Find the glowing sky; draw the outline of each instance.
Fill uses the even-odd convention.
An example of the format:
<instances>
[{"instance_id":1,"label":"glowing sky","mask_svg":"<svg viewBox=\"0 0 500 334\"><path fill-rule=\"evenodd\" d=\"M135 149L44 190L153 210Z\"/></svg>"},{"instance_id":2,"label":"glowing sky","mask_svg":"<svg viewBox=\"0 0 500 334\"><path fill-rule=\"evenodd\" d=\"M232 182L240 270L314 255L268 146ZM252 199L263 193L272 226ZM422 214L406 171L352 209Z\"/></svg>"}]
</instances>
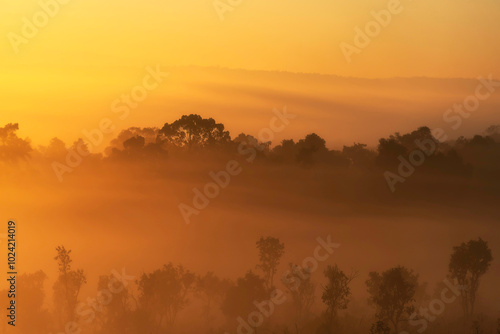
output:
<instances>
[{"instance_id":1,"label":"glowing sky","mask_svg":"<svg viewBox=\"0 0 500 334\"><path fill-rule=\"evenodd\" d=\"M339 47L341 42L353 43L355 26L362 28L373 19L370 12L387 8L388 1L374 0L339 1L327 0L244 0L220 20L211 0L106 0L70 0L25 44L19 45L19 52L15 54L8 33L22 34L23 17L30 19L41 10L39 1L31 0L20 1L3 0L0 5L0 101L0 122L4 123L16 117L44 122L50 120L50 115L68 113L67 106L72 101L104 99L110 88L128 87L126 80L132 81L145 66L156 64L168 66L194 65L277 71L307 72L371 78L424 76L433 77L474 78L492 73L498 79L499 73L500 45L498 41L500 22L500 2L495 0L401 0L402 12L393 18L360 54L354 54L352 63L347 63ZM44 109L44 101L50 101L51 111ZM78 105L74 113L86 113Z\"/></svg>"}]
</instances>

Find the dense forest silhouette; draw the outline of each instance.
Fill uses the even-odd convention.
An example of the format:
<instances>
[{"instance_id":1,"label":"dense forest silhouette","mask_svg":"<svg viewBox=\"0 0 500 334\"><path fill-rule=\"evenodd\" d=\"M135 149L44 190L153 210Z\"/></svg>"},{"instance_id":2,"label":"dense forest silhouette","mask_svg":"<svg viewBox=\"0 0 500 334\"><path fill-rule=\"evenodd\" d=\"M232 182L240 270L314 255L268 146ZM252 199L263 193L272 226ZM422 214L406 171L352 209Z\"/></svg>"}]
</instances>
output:
<instances>
[{"instance_id":1,"label":"dense forest silhouette","mask_svg":"<svg viewBox=\"0 0 500 334\"><path fill-rule=\"evenodd\" d=\"M395 133L386 138L381 138L376 149L370 149L366 144L356 143L350 146L343 146L342 150L328 149L325 140L315 133L311 133L296 142L292 139L284 140L274 146L271 141L263 142L251 135L242 133L232 139L222 123L218 123L212 118L206 119L191 113L170 124L166 123L160 128L142 128L134 127L121 131L104 150L104 154L89 152L87 140L80 138L69 146L57 138L53 138L47 146L33 147L28 139L19 138L16 133L19 129L19 124L8 124L0 129L0 160L5 163L17 163L37 158L59 161L64 163L68 150L77 152L83 156L90 155L89 159L114 160L129 160L146 161L154 159L178 158L190 155L194 158L218 153L236 154L247 146L257 148L259 160L275 163L287 163L305 166L320 165L328 165L333 167L358 168L369 170L376 167L393 168L398 164L398 156L408 157L412 150L419 149L417 141L433 140L437 147L428 158L423 171L470 177L475 176L479 177L481 173L493 173L500 168L500 125L492 125L482 134L475 135L471 138L459 137L458 139L441 142L433 136L430 129L424 126L406 134Z\"/></svg>"},{"instance_id":2,"label":"dense forest silhouette","mask_svg":"<svg viewBox=\"0 0 500 334\"><path fill-rule=\"evenodd\" d=\"M70 145L54 137L47 146L33 147L29 140L17 137L18 124L8 124L0 129L0 159L7 174L9 166L17 172L27 170L29 174L35 169L43 171L62 182L86 167L97 169L129 167L134 164L141 174L159 175L166 174L169 167L179 162L206 163L219 163L221 167L230 159L236 159L247 165L259 166L263 174L277 168L282 169L282 174L290 173L293 178L301 178L305 183L311 177L337 191L329 195L335 197L378 201L387 200L394 204L396 199L422 199L456 205L466 197L469 202L476 200L483 203L496 200L500 184L500 125L492 125L482 133L469 138L462 137L452 140L441 141L435 138L429 128L424 126L406 134L396 133L381 139L375 148L362 143L354 143L339 150L328 148L326 141L319 134L311 133L299 140L287 139L277 143L260 140L254 135L242 133L232 138L224 125L212 119L191 114L159 127L143 128L133 127L122 131L103 148L92 144L92 138L80 138Z\"/></svg>"}]
</instances>

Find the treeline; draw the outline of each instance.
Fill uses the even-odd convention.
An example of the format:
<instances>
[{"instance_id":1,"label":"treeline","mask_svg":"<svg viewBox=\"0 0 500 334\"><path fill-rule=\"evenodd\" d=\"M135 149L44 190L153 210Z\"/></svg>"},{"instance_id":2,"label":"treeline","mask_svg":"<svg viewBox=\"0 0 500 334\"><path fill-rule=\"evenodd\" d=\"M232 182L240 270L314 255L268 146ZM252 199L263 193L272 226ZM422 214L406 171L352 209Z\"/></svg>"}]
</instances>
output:
<instances>
[{"instance_id":1,"label":"treeline","mask_svg":"<svg viewBox=\"0 0 500 334\"><path fill-rule=\"evenodd\" d=\"M55 260L58 270L58 276L52 286L52 307L48 310L44 288L47 277L42 271L19 276L19 290L24 295L19 300L19 309L26 310L17 321L16 328L21 333L79 333L104 334L123 333L134 334L187 333L191 332L244 334L259 333L360 333L382 334L418 332L435 333L499 333L500 319L496 320L476 308L481 280L494 260L487 242L481 239L465 242L453 248L448 265L448 277L437 286L434 293L429 293L426 284L420 281L419 274L404 266L395 266L381 272L371 272L365 276L356 271L346 273L336 265L327 264L323 272L322 284L318 284L318 262L333 263L329 257L339 245L320 238L313 257L309 257L298 263L290 263L286 271L279 272L280 261L285 252L285 245L276 237L262 237L255 243L260 262L235 281L218 277L214 272L199 275L180 265L169 263L155 270L135 277L123 270L100 276L97 282L97 290L92 298L82 298L81 289L88 281L84 270L74 268L70 251L63 246L57 246ZM366 301L373 309L375 316L349 312L352 281L364 279L369 297ZM458 315L450 311L451 304L462 310Z\"/></svg>"},{"instance_id":2,"label":"treeline","mask_svg":"<svg viewBox=\"0 0 500 334\"><path fill-rule=\"evenodd\" d=\"M399 175L398 168L406 169L416 167L423 173L434 173L469 178L473 176L483 180L499 182L498 173L500 169L500 125L489 127L484 134L467 138L461 137L453 141L440 142L432 133L428 127L421 127L411 133L403 134L398 133L380 139L377 147L372 149L365 144L358 143L335 150L327 148L325 140L314 132L297 141L292 139L284 140L280 143L272 143L244 133L232 138L222 123L218 123L212 118L206 119L194 114L183 116L172 123L166 123L160 128L139 128L135 127L124 130L106 147L103 154L90 153L96 151L103 142L103 134L98 132L86 132L87 138L81 138L69 145L56 138L52 139L48 145L34 148L27 139L22 139L17 136L18 124L9 124L0 129L0 160L10 164L36 158L45 160L54 167L56 173L63 174L69 169L86 161L132 161L145 163L154 161L179 158L216 157L222 154L239 155L248 160L255 160L281 164L295 164L307 167L317 165L365 170L387 170Z\"/></svg>"}]
</instances>

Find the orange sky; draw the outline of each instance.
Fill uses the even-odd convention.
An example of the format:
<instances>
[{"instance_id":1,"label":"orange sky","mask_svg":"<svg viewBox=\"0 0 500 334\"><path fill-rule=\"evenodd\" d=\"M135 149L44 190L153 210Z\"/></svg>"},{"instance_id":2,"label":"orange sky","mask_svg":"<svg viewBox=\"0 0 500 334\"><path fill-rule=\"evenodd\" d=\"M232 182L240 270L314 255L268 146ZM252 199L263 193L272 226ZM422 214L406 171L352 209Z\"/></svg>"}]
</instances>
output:
<instances>
[{"instance_id":1,"label":"orange sky","mask_svg":"<svg viewBox=\"0 0 500 334\"><path fill-rule=\"evenodd\" d=\"M0 49L0 97L1 103L0 124L12 121L50 122L54 116L65 115L68 121L92 121L85 116L95 112L95 105L109 105L111 95L127 89L140 78L145 67L160 64L164 66L200 65L259 70L318 73L371 78L424 76L433 77L459 77L474 78L491 74L499 78L500 45L498 39L500 20L500 2L492 0L401 0L400 13L392 15L390 23L381 29L368 46L352 56L352 63L347 62L339 46L342 42L354 44L355 27L364 28L373 18L369 12L387 9L389 1L375 0L342 1L320 0L311 1L299 0L245 0L224 14L224 20L220 19L212 0L155 1L151 0L123 1L71 0L55 9L53 14L33 35L14 47L13 36L23 37L24 17L31 21L42 11L39 0L5 1L0 4ZM42 0L41 3L51 3L56 0Z\"/></svg>"},{"instance_id":2,"label":"orange sky","mask_svg":"<svg viewBox=\"0 0 500 334\"><path fill-rule=\"evenodd\" d=\"M369 77L408 76L474 77L480 73L497 71L500 48L497 38L500 19L500 3L491 0L463 1L400 0L402 9L351 65L347 66L339 47L340 42L353 42L355 25L362 28L372 19L370 12L387 8L388 0L358 0L353 2L322 0L311 1L287 0L264 1L260 0L242 0L240 5L224 15L225 21L220 20L211 0L155 1L121 1L71 0L58 11L28 44L21 46L19 54L15 55L7 37L2 39L1 70L26 68L44 70L69 67L136 66L157 62L173 65L200 65L255 69L328 73L340 75ZM31 18L41 9L39 1L29 0L24 2L4 1L0 6L0 33L5 37L10 32L20 34L24 17Z\"/></svg>"}]
</instances>

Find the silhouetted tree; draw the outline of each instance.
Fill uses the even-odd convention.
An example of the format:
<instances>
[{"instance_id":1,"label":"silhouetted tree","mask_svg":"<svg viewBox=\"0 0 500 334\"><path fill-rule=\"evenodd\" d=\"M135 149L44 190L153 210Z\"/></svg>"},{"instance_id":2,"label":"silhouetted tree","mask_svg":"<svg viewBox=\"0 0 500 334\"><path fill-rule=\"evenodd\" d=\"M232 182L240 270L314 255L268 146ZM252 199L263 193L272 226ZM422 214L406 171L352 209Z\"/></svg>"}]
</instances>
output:
<instances>
[{"instance_id":1,"label":"silhouetted tree","mask_svg":"<svg viewBox=\"0 0 500 334\"><path fill-rule=\"evenodd\" d=\"M314 303L315 295L315 286L311 281L310 271L298 265L291 263L290 262L288 274L282 278L282 281L288 291L287 291L292 297L292 303L295 309L296 323L300 324L307 319L311 308Z\"/></svg>"},{"instance_id":2,"label":"silhouetted tree","mask_svg":"<svg viewBox=\"0 0 500 334\"><path fill-rule=\"evenodd\" d=\"M141 136L134 136L136 137L132 137L123 142L124 149L127 150L139 150L145 147L145 138Z\"/></svg>"},{"instance_id":3,"label":"silhouetted tree","mask_svg":"<svg viewBox=\"0 0 500 334\"><path fill-rule=\"evenodd\" d=\"M379 320L384 322L386 321L393 325L395 333L399 333L399 323L407 320L414 310L414 297L418 284L418 276L411 271L404 267L399 266L390 269L380 274L376 272L370 272L370 277L366 282L370 296L369 301L376 309L376 315Z\"/></svg>"},{"instance_id":4,"label":"silhouetted tree","mask_svg":"<svg viewBox=\"0 0 500 334\"><path fill-rule=\"evenodd\" d=\"M370 334L390 334L390 328L385 322L381 321L378 321L372 325L370 329Z\"/></svg>"},{"instance_id":5,"label":"silhouetted tree","mask_svg":"<svg viewBox=\"0 0 500 334\"><path fill-rule=\"evenodd\" d=\"M212 311L216 305L213 304L220 304L224 299L227 292L231 285L229 281L221 279L212 272L208 272L203 276L197 277L196 287L197 295L202 299L204 303L203 307L203 311L206 321L207 328L209 328L212 320Z\"/></svg>"},{"instance_id":6,"label":"silhouetted tree","mask_svg":"<svg viewBox=\"0 0 500 334\"><path fill-rule=\"evenodd\" d=\"M19 129L18 123L10 123L0 128L0 161L16 162L22 159L27 159L29 156L29 154L32 150L31 146L28 140L19 138L16 133Z\"/></svg>"},{"instance_id":7,"label":"silhouetted tree","mask_svg":"<svg viewBox=\"0 0 500 334\"><path fill-rule=\"evenodd\" d=\"M157 142L159 131L159 129L154 127L145 128L133 127L129 128L121 131L116 138L113 139L105 150L105 152L108 156L112 154L113 149L120 150L118 151L124 150L124 143L128 140L135 137L141 137L145 139L145 145Z\"/></svg>"},{"instance_id":8,"label":"silhouetted tree","mask_svg":"<svg viewBox=\"0 0 500 334\"><path fill-rule=\"evenodd\" d=\"M253 148L255 152L255 158L261 158L265 157L269 152L271 141L265 142L260 142L258 139L251 135L248 135L244 133L240 133L233 141L236 146L236 151L242 155L243 150L248 150L248 148Z\"/></svg>"},{"instance_id":9,"label":"silhouetted tree","mask_svg":"<svg viewBox=\"0 0 500 334\"><path fill-rule=\"evenodd\" d=\"M495 142L500 143L500 125L490 125L492 126L488 127L486 131L485 131L487 136L491 137Z\"/></svg>"},{"instance_id":10,"label":"silhouetted tree","mask_svg":"<svg viewBox=\"0 0 500 334\"><path fill-rule=\"evenodd\" d=\"M258 302L270 297L266 289L264 280L251 271L248 271L243 278L238 278L235 286L231 287L228 291L222 304L221 309L228 319L235 320L239 317L246 318L250 312L255 310L254 300Z\"/></svg>"},{"instance_id":11,"label":"silhouetted tree","mask_svg":"<svg viewBox=\"0 0 500 334\"><path fill-rule=\"evenodd\" d=\"M219 145L224 145L229 143L231 139L228 131L225 131L225 126L221 123L216 123L213 118L204 119L200 115L192 114L190 115L184 115L179 119L170 124L166 122L159 132L159 139L170 145L180 148L186 148L190 150L196 148L213 147Z\"/></svg>"},{"instance_id":12,"label":"silhouetted tree","mask_svg":"<svg viewBox=\"0 0 500 334\"><path fill-rule=\"evenodd\" d=\"M52 138L49 143L49 145L45 147L41 146L39 149L43 156L46 158L53 160L61 160L65 159L66 155L67 155L68 151L64 142L58 138Z\"/></svg>"},{"instance_id":13,"label":"silhouetted tree","mask_svg":"<svg viewBox=\"0 0 500 334\"><path fill-rule=\"evenodd\" d=\"M307 135L304 139L299 140L297 144L298 152L297 157L297 161L305 165L310 165L317 161L317 156L325 155L328 153L328 149L326 147L326 141L315 133Z\"/></svg>"},{"instance_id":14,"label":"silhouetted tree","mask_svg":"<svg viewBox=\"0 0 500 334\"><path fill-rule=\"evenodd\" d=\"M27 312L23 312L22 321L17 322L16 327L23 333L41 334L49 332L49 316L48 311L44 309L45 297L44 284L47 279L46 275L42 270L29 274L21 274L18 278L18 291L23 291L18 294L18 304L22 306Z\"/></svg>"},{"instance_id":15,"label":"silhouetted tree","mask_svg":"<svg viewBox=\"0 0 500 334\"><path fill-rule=\"evenodd\" d=\"M492 253L486 242L480 238L477 240L471 240L453 248L453 252L450 259L449 268L449 274L452 279L457 279L458 284L462 286L461 295L464 317L467 319L474 314L474 306L481 277L486 273L490 266L492 261Z\"/></svg>"},{"instance_id":16,"label":"silhouetted tree","mask_svg":"<svg viewBox=\"0 0 500 334\"><path fill-rule=\"evenodd\" d=\"M112 140L110 144L105 151L108 156L112 158L136 161L150 161L149 158L166 158L168 154L166 149L158 137L160 131L156 128L144 128L132 127L120 132L120 133L116 138Z\"/></svg>"},{"instance_id":17,"label":"silhouetted tree","mask_svg":"<svg viewBox=\"0 0 500 334\"><path fill-rule=\"evenodd\" d=\"M140 295L140 300L142 307L152 315L151 321L155 322L156 328L160 328L165 325L168 330L171 330L175 323L176 318L178 314L188 303L188 293L194 287L195 275L181 265L175 266L170 263L149 274L143 274L138 283Z\"/></svg>"},{"instance_id":18,"label":"silhouetted tree","mask_svg":"<svg viewBox=\"0 0 500 334\"><path fill-rule=\"evenodd\" d=\"M433 141L437 146L436 140L433 136L430 128L426 126L423 126L409 133L402 135L398 137L398 141L404 146L405 146L408 151L411 151L417 149L422 149L422 147L417 143L429 140ZM432 152L425 152L428 153L434 153Z\"/></svg>"},{"instance_id":19,"label":"silhouetted tree","mask_svg":"<svg viewBox=\"0 0 500 334\"><path fill-rule=\"evenodd\" d=\"M54 301L57 311L61 313L59 315L60 325L64 326L66 322L75 320L75 309L77 305L80 291L82 287L87 281L84 273L82 269L72 270L71 267L72 260L70 256L72 250L66 250L64 246L58 246L56 249L58 255L54 258L57 262L59 275L53 287L54 291Z\"/></svg>"},{"instance_id":20,"label":"silhouetted tree","mask_svg":"<svg viewBox=\"0 0 500 334\"><path fill-rule=\"evenodd\" d=\"M284 243L280 243L280 241L278 238L270 237L261 237L256 243L257 247L259 251L259 255L260 263L256 266L263 271L264 275L265 284L268 291L272 290L274 286L274 276L277 270L280 260L284 253Z\"/></svg>"},{"instance_id":21,"label":"silhouetted tree","mask_svg":"<svg viewBox=\"0 0 500 334\"><path fill-rule=\"evenodd\" d=\"M295 143L293 139L285 139L278 145L274 147L272 151L274 156L274 160L281 162L292 163L296 162L297 160L297 148Z\"/></svg>"},{"instance_id":22,"label":"silhouetted tree","mask_svg":"<svg viewBox=\"0 0 500 334\"><path fill-rule=\"evenodd\" d=\"M376 160L381 166L385 167L389 167L397 163L398 163L398 158L400 155L405 156L407 155L407 151L406 147L402 145L399 141L399 133L394 134L396 135L392 135L388 138L381 138L379 141L378 150L378 154Z\"/></svg>"},{"instance_id":23,"label":"silhouetted tree","mask_svg":"<svg viewBox=\"0 0 500 334\"><path fill-rule=\"evenodd\" d=\"M497 178L495 177L500 169L500 141L495 141L495 138L499 139L500 135L496 135L488 136L484 136L477 135L470 139L460 137L456 142L455 148L460 156L461 156L466 163L473 165L476 175L485 179L488 184L494 183Z\"/></svg>"},{"instance_id":24,"label":"silhouetted tree","mask_svg":"<svg viewBox=\"0 0 500 334\"><path fill-rule=\"evenodd\" d=\"M416 130L402 135L398 132L393 135L391 135L387 138L383 138L379 139L377 162L384 167L389 167L399 163L398 157L401 155L406 158L408 157L409 153L415 150L422 150L427 154L431 156L438 152L439 145L435 138L432 136L431 131L428 127L421 127ZM435 150L430 151L431 147ZM433 143L433 146L429 144L428 143ZM424 143L428 145L421 145Z\"/></svg>"},{"instance_id":25,"label":"silhouetted tree","mask_svg":"<svg viewBox=\"0 0 500 334\"><path fill-rule=\"evenodd\" d=\"M344 146L342 151L342 155L349 160L350 164L356 166L361 167L365 167L371 166L375 158L375 152L372 151L366 148L367 144L355 143L351 146Z\"/></svg>"},{"instance_id":26,"label":"silhouetted tree","mask_svg":"<svg viewBox=\"0 0 500 334\"><path fill-rule=\"evenodd\" d=\"M339 311L347 308L351 295L350 284L357 274L353 273L347 275L336 265L334 266L328 265L324 272L324 274L328 281L326 285L323 288L322 300L327 306L327 319L330 326L331 327L336 319Z\"/></svg>"},{"instance_id":27,"label":"silhouetted tree","mask_svg":"<svg viewBox=\"0 0 500 334\"><path fill-rule=\"evenodd\" d=\"M106 300L106 305L102 305L102 300L97 300L95 301L97 317L100 321L100 326L98 333L106 334L115 332L118 333L127 333L129 326L129 321L131 312L130 299L130 294L128 290L121 282L117 283L113 275L103 275L99 277L97 288L98 291L108 291L111 293L111 297L106 296L101 298L112 298L108 303ZM108 290L111 284L113 291Z\"/></svg>"}]
</instances>

